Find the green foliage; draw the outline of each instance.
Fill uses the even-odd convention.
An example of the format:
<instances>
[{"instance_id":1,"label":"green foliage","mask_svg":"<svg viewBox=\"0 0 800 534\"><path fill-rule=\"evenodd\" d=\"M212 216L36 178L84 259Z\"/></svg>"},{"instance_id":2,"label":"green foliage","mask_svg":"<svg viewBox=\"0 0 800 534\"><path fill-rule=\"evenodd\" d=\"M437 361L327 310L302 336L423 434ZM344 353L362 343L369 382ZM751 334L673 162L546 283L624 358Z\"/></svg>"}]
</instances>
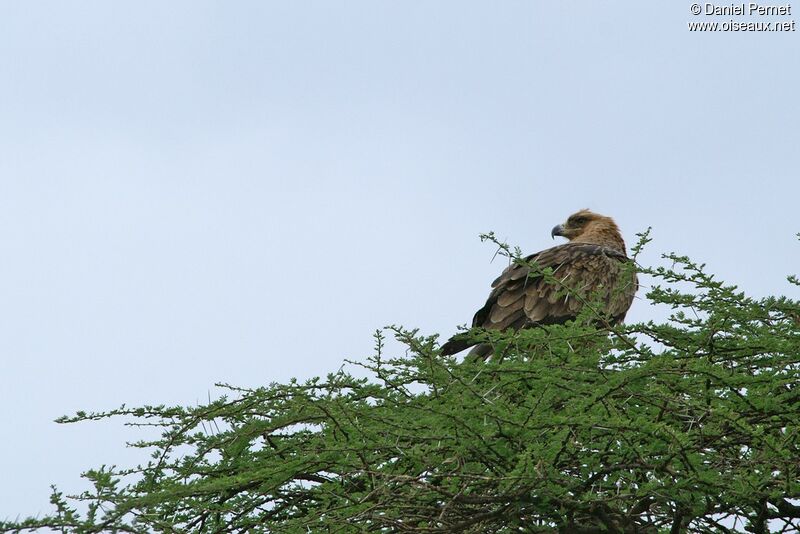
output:
<instances>
[{"instance_id":1,"label":"green foliage","mask_svg":"<svg viewBox=\"0 0 800 534\"><path fill-rule=\"evenodd\" d=\"M800 303L784 297L750 298L733 286L723 284L687 258L670 253L671 268L638 268L654 282L646 296L653 305L670 307L669 320L597 329L598 319L508 333L473 331L463 334L494 345L496 355L485 362L442 357L435 338L397 327L387 329L408 348L404 356L387 357L383 330L376 333L375 354L364 363L354 363L366 379L341 370L326 377L254 389L223 385L228 395L200 407L145 406L60 418L62 424L120 416L163 429L160 439L133 444L153 452L148 464L125 470L105 466L84 474L94 489L68 499L54 489L52 516L0 524L0 530L51 528L72 532L552 532L761 532L800 529L800 386ZM646 232L633 252L637 253L648 238ZM501 249L521 262L517 253L507 247ZM76 512L77 503L84 503L85 513Z\"/></svg>"}]
</instances>

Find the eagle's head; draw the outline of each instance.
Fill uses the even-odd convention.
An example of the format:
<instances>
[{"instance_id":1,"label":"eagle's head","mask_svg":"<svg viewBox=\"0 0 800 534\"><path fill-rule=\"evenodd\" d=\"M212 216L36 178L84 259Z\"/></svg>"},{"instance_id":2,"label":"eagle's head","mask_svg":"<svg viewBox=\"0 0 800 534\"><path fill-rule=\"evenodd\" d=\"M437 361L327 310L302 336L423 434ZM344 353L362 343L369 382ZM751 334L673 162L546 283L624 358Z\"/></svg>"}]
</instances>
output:
<instances>
[{"instance_id":1,"label":"eagle's head","mask_svg":"<svg viewBox=\"0 0 800 534\"><path fill-rule=\"evenodd\" d=\"M590 243L610 247L625 252L625 246L619 229L612 218L595 213L587 209L583 209L569 216L565 222L554 227L551 232L551 237L560 236L567 238L572 242Z\"/></svg>"}]
</instances>

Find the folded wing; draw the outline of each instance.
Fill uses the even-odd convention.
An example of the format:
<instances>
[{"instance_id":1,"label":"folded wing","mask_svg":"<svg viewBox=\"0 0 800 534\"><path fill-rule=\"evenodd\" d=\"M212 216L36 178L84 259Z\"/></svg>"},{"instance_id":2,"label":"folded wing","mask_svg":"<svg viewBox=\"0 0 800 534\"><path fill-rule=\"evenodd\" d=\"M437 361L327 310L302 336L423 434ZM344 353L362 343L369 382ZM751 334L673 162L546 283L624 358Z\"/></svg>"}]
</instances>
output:
<instances>
[{"instance_id":1,"label":"folded wing","mask_svg":"<svg viewBox=\"0 0 800 534\"><path fill-rule=\"evenodd\" d=\"M612 324L621 322L630 307L637 288L636 274L624 265L630 261L624 253L605 246L586 243L566 243L527 257L525 261L536 264L534 269L522 264L510 265L493 283L491 292L485 304L474 316L472 326L497 330L518 329L538 324L559 324L576 317L588 299L597 298L602 307L598 312L603 313ZM453 339L442 345L443 354L453 354L468 347L471 343L458 339ZM539 273L546 268L552 269L554 284Z\"/></svg>"}]
</instances>

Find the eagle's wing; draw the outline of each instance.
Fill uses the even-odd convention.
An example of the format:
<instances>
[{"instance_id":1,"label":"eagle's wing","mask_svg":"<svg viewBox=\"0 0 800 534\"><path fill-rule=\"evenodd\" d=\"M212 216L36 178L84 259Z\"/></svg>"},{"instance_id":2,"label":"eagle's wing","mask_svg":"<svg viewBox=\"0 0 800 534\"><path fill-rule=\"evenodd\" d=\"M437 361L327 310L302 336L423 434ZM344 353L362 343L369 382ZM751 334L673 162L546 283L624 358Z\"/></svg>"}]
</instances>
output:
<instances>
[{"instance_id":1,"label":"eagle's wing","mask_svg":"<svg viewBox=\"0 0 800 534\"><path fill-rule=\"evenodd\" d=\"M518 329L535 324L559 324L574 318L580 311L585 301L597 295L604 307L603 311L613 324L622 321L630 306L637 288L636 274L631 270L626 271L624 264L630 261L625 254L613 249L599 245L583 243L567 243L543 251L525 258L527 262L534 262L540 269L551 268L558 283L551 283L524 264L511 264L492 284L493 289L485 304L474 316L472 326L497 330ZM455 337L443 346L443 354L453 354L473 344ZM620 277L627 271L631 277L623 282ZM565 288L574 294L569 295Z\"/></svg>"},{"instance_id":2,"label":"eagle's wing","mask_svg":"<svg viewBox=\"0 0 800 534\"><path fill-rule=\"evenodd\" d=\"M541 275L533 274L528 266L517 264L509 266L492 284L493 289L486 303L474 316L473 326L502 330L509 328L517 329L529 324L557 324L573 318L578 314L585 300L598 291L605 312L613 322L622 321L633 300L637 284L635 274L630 270L631 278L620 286L620 276L625 272L623 264L629 260L625 255L616 250L598 245L581 243L566 243L527 257L525 261L534 263L542 269L551 268L558 283L549 283ZM565 287L576 294L572 296L566 295Z\"/></svg>"}]
</instances>

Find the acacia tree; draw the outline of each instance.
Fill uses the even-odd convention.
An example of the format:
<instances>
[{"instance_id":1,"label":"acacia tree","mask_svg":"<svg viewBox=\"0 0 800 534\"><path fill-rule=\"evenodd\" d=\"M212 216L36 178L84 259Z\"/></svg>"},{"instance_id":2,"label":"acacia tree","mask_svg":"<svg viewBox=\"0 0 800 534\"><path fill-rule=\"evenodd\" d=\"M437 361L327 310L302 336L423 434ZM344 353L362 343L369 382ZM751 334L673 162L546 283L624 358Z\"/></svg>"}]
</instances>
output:
<instances>
[{"instance_id":1,"label":"acacia tree","mask_svg":"<svg viewBox=\"0 0 800 534\"><path fill-rule=\"evenodd\" d=\"M487 362L441 356L436 338L395 327L387 329L408 348L403 356L386 355L384 331L377 332L375 354L360 366L362 378L342 370L324 377L249 390L221 384L227 394L201 407L148 406L63 417L58 422L71 423L116 417L163 428L160 439L133 444L153 452L149 463L128 469L103 466L84 474L94 489L68 498L53 488L54 513L46 517L0 523L0 531L51 528L72 532L552 532L763 532L800 530L800 386L800 302L783 297L753 298L719 281L687 258L669 253L671 268L638 267L654 281L646 295L651 304L672 308L668 320L611 327L588 299L580 317L572 323L505 333L472 330L462 335L494 345L495 353ZM646 232L633 250L637 253L648 239ZM501 245L518 262L520 254Z\"/></svg>"}]
</instances>

